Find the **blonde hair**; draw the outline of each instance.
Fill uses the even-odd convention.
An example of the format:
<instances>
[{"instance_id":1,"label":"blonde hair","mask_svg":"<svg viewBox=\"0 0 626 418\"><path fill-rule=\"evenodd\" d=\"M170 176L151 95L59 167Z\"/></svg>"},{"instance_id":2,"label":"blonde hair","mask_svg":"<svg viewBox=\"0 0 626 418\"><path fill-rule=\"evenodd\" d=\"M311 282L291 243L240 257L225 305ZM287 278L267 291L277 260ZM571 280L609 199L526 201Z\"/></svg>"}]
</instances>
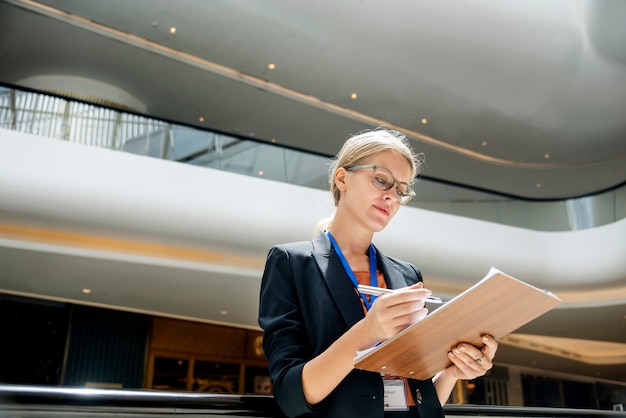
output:
<instances>
[{"instance_id":1,"label":"blonde hair","mask_svg":"<svg viewBox=\"0 0 626 418\"><path fill-rule=\"evenodd\" d=\"M329 171L329 179L330 189L333 196L335 208L338 204L340 199L340 193L336 186L334 179L334 175L337 169L341 167L347 167L358 165L383 151L391 150L400 154L409 162L411 170L411 183L413 183L418 173L423 156L415 153L409 145L407 137L401 132L395 130L383 129L380 128L375 130L367 130L351 137L347 140L331 163Z\"/></svg>"},{"instance_id":2,"label":"blonde hair","mask_svg":"<svg viewBox=\"0 0 626 418\"><path fill-rule=\"evenodd\" d=\"M396 152L406 158L410 165L411 171L411 183L415 183L423 158L423 154L416 154L411 147L405 134L400 131L382 128L363 131L347 139L340 150L331 162L329 169L329 175L328 179L334 202L334 206L337 207L340 199L340 192L335 183L334 176L337 169L343 167L348 167L360 164L381 152L390 150ZM328 228L328 227L333 218L332 216L320 221L315 230L316 234Z\"/></svg>"}]
</instances>

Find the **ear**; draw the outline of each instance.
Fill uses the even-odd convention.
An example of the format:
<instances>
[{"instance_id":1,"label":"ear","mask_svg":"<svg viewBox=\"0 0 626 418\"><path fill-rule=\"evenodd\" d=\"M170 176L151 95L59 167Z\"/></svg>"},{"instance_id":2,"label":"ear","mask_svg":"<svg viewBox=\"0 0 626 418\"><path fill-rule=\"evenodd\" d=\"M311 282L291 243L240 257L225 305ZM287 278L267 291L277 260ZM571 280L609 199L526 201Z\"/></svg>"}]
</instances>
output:
<instances>
[{"instance_id":1,"label":"ear","mask_svg":"<svg viewBox=\"0 0 626 418\"><path fill-rule=\"evenodd\" d=\"M341 167L337 169L336 169L333 178L334 176L334 181L336 186L338 190L342 192L346 190L347 186L346 179L347 181L347 171L345 168Z\"/></svg>"}]
</instances>

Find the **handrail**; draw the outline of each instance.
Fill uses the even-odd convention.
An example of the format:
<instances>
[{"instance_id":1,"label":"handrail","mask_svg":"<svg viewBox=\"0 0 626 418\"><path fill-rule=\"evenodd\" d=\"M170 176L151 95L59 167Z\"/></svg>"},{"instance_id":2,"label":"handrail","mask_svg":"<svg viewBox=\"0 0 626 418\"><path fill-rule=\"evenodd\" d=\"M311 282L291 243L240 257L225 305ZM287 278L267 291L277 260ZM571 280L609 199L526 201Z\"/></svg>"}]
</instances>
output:
<instances>
[{"instance_id":1,"label":"handrail","mask_svg":"<svg viewBox=\"0 0 626 418\"><path fill-rule=\"evenodd\" d=\"M168 122L154 118L100 106L37 91L0 83L0 127L57 139L224 170L321 189L328 189L326 178L328 157L275 144L264 143L250 139ZM563 200L535 201L427 178L421 178L416 188L418 196L408 205L424 209L535 230L558 231L585 229L611 223L626 217L626 182L610 190L587 196Z\"/></svg>"},{"instance_id":2,"label":"handrail","mask_svg":"<svg viewBox=\"0 0 626 418\"><path fill-rule=\"evenodd\" d=\"M146 417L173 414L177 416L209 417L226 416L255 417L283 417L272 396L266 395L241 395L121 389L108 389L14 385L0 385L0 416L18 416L24 418L70 416L88 417L90 413L101 417L105 416L130 417L139 415ZM495 417L589 417L625 417L624 412L616 411L562 408L485 406L479 405L459 405L452 404L444 406L446 417L490 416Z\"/></svg>"}]
</instances>

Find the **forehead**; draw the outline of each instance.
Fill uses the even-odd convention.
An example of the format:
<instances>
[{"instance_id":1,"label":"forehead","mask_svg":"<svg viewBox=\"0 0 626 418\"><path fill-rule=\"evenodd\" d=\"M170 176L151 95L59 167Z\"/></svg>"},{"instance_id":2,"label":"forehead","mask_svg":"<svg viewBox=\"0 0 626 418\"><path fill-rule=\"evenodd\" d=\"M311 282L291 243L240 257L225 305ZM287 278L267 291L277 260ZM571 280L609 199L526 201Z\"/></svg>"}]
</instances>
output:
<instances>
[{"instance_id":1,"label":"forehead","mask_svg":"<svg viewBox=\"0 0 626 418\"><path fill-rule=\"evenodd\" d=\"M390 150L386 150L368 159L367 163L376 165L389 171L397 181L405 182L409 183L411 179L411 166L404 156L397 152Z\"/></svg>"}]
</instances>

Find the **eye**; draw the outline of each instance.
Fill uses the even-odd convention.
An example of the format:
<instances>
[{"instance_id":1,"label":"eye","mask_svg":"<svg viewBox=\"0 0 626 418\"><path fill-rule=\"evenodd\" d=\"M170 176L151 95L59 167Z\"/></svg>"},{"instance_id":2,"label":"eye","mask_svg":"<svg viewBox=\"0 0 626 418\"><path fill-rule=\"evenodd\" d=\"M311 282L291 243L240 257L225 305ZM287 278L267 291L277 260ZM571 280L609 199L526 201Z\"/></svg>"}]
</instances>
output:
<instances>
[{"instance_id":1,"label":"eye","mask_svg":"<svg viewBox=\"0 0 626 418\"><path fill-rule=\"evenodd\" d=\"M397 188L396 190L398 195L403 196L405 196L409 194L409 190L408 185L404 184L405 183L400 183Z\"/></svg>"},{"instance_id":2,"label":"eye","mask_svg":"<svg viewBox=\"0 0 626 418\"><path fill-rule=\"evenodd\" d=\"M376 187L382 190L387 190L393 186L393 184L390 176L386 173L383 171L379 170L374 172L373 179L374 183Z\"/></svg>"}]
</instances>

